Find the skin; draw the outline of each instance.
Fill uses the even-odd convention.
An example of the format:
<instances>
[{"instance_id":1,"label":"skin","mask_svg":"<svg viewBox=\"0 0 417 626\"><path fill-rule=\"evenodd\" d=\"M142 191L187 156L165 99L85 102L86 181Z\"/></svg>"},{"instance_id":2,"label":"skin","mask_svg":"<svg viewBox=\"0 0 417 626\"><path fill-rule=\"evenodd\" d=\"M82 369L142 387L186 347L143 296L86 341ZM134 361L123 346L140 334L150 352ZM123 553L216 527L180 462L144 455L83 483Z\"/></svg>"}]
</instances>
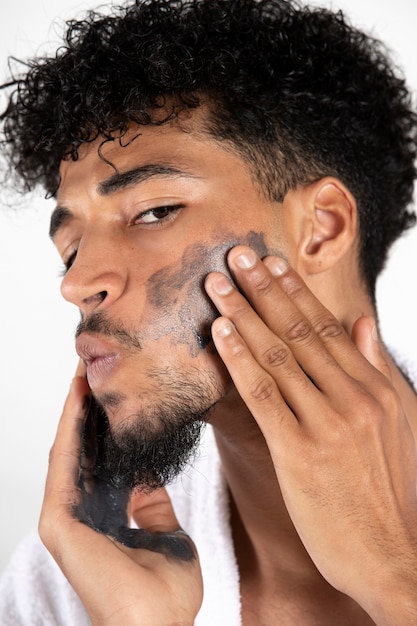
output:
<instances>
[{"instance_id":1,"label":"skin","mask_svg":"<svg viewBox=\"0 0 417 626\"><path fill-rule=\"evenodd\" d=\"M231 497L232 533L240 572L243 626L287 623L309 625L326 623L393 626L417 621L417 600L414 583L417 572L416 436L417 414L415 395L376 337L373 307L357 267L357 222L355 198L337 179L325 179L288 193L282 204L266 201L244 161L198 133L198 121L187 134L174 125L144 129L141 138L122 149L117 142L105 146L105 156L122 172L147 163L174 164L188 172L186 177L156 175L111 193L101 194L99 185L115 173L98 155L95 143L82 149L78 162L63 162L58 204L72 214L61 219L53 238L65 263L77 249L77 254L62 283L62 294L80 309L84 320L99 312L138 337L140 350L106 339L120 353L120 364L94 385L94 395L119 394L119 402L108 411L112 428L133 420L138 402L144 410L156 400L152 371L169 371L175 381L190 376L203 388L212 381L210 420L214 428ZM41 537L80 596L94 624L192 624L201 602L202 587L197 558L184 562L145 550L128 548L80 523L72 514L81 497L75 483L84 418L83 399L90 392L81 366L67 399L51 458L40 525ZM175 532L179 525L164 491L132 497L130 512L139 525L149 531ZM134 217L169 201L183 205L173 218L152 226ZM201 340L214 313L208 297L221 315L212 324L213 343ZM214 251L193 273L193 264L207 248ZM169 390L162 386L158 392L167 397ZM110 566L102 572L103 558ZM164 315L156 317L162 303Z\"/></svg>"},{"instance_id":2,"label":"skin","mask_svg":"<svg viewBox=\"0 0 417 626\"><path fill-rule=\"evenodd\" d=\"M197 356L200 349L205 348L211 341L211 324L218 315L210 299L205 299L201 278L214 268L220 268L223 272L227 272L226 257L228 251L236 244L244 242L253 247L260 256L265 256L267 252L263 233L250 232L238 241L235 234L224 232L221 244L216 243L216 236L213 242L193 244L186 248L181 260L181 264L174 264L165 266L149 278L147 288L147 300L154 308L158 322L152 326L152 339L156 340L165 335L169 335L173 344L186 343L191 356ZM172 308L167 319L160 312L172 307L173 302L178 303L177 314L172 323ZM196 339L195 344L189 339L190 328Z\"/></svg>"},{"instance_id":3,"label":"skin","mask_svg":"<svg viewBox=\"0 0 417 626\"><path fill-rule=\"evenodd\" d=\"M103 154L121 173L144 164L170 164L182 170L183 174L154 174L136 184L127 185L114 192L99 193L97 183L110 179L116 172L97 155L97 143L83 149L77 162L64 162L61 169L62 179L58 195L58 206L72 213L61 224L53 238L64 262L77 250L76 260L63 279L61 289L64 297L78 306L83 317L88 319L98 311L135 338L129 346L105 339L109 349L118 351L123 366L113 372L109 385L92 384L93 392L109 412L114 426L134 415L139 403L142 408L153 405L156 387L162 399L166 396L160 382L155 383L155 374L169 372L173 381L189 377L195 380L195 367L199 370L202 387L207 387L209 378L215 378L220 389L215 391L212 400L217 401L230 381L214 350L201 350L208 340L209 327L215 316L214 308L203 289L204 277L213 269L225 270L225 253L237 242L251 242L262 256L268 248L267 233L277 229L272 203L262 202L240 159L233 157L213 144L213 157L208 164L201 150L201 145L178 128L163 128L159 131L146 133L122 149L117 141L104 147ZM167 204L184 207L169 214L167 219L146 224L145 218L136 219L139 214ZM242 219L243 197L260 213L256 220ZM227 222L236 226L233 231L215 228L227 207ZM105 402L109 396L119 401L116 407ZM104 291L107 295L103 302L98 301Z\"/></svg>"}]
</instances>

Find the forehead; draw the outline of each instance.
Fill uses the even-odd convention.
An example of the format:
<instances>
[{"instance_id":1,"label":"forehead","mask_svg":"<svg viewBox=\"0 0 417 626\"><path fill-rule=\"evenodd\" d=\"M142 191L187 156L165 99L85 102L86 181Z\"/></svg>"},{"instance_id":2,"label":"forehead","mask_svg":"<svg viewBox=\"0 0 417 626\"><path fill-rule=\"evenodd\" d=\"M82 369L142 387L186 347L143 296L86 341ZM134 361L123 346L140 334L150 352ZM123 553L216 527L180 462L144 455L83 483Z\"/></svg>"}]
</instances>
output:
<instances>
[{"instance_id":1,"label":"forehead","mask_svg":"<svg viewBox=\"0 0 417 626\"><path fill-rule=\"evenodd\" d=\"M253 184L251 169L248 164L230 145L216 140L211 136L190 126L184 128L177 123L167 124L159 126L130 127L127 133L120 137L115 137L110 140L99 136L95 141L80 146L77 160L63 160L60 169L60 184L57 194L58 200L64 195L83 184L97 189L104 196L112 191L112 182L115 178L131 171L134 166L144 166L143 179L159 176L182 173L195 176L208 176L218 177L220 183L225 173L232 179L245 179ZM126 176L125 181L127 185L130 177ZM136 177L136 182L141 182L140 177Z\"/></svg>"},{"instance_id":2,"label":"forehead","mask_svg":"<svg viewBox=\"0 0 417 626\"><path fill-rule=\"evenodd\" d=\"M75 179L79 177L81 172L86 171L92 183L98 184L117 172L123 172L131 165L132 161L139 162L153 161L157 157L174 157L174 149L179 157L179 149L186 139L186 135L178 129L161 127L155 128L149 127L137 128L131 127L124 135L108 138L101 136L91 142L83 144L78 148L76 160L70 159L62 161L60 167L60 183L58 194L62 192Z\"/></svg>"}]
</instances>

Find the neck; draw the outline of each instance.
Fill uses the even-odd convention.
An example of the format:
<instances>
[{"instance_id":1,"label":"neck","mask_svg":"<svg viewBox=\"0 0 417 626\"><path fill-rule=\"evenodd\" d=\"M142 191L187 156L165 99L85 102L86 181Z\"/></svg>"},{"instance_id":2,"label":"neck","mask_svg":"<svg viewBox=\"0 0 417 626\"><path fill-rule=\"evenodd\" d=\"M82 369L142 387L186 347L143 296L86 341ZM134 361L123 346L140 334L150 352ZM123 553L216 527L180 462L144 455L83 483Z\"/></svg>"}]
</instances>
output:
<instances>
[{"instance_id":1,"label":"neck","mask_svg":"<svg viewBox=\"0 0 417 626\"><path fill-rule=\"evenodd\" d=\"M244 546L245 564L260 570L281 567L303 570L308 570L314 568L293 526L281 494L274 469L265 440L255 421L245 407L239 406L238 410L217 415L213 423L215 433L223 470L231 497L232 530L237 551Z\"/></svg>"}]
</instances>

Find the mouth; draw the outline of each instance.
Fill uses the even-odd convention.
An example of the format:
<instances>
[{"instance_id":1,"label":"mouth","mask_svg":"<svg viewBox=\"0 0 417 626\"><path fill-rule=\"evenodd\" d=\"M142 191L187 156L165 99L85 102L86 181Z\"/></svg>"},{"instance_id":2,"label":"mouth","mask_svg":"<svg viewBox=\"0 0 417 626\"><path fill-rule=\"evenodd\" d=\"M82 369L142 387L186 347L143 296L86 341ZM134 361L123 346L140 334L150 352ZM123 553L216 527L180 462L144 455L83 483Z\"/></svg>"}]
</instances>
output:
<instances>
[{"instance_id":1,"label":"mouth","mask_svg":"<svg viewBox=\"0 0 417 626\"><path fill-rule=\"evenodd\" d=\"M75 346L77 354L85 363L87 370L87 378L89 385L93 391L98 390L114 371L117 366L120 362L120 354L111 346L106 342L95 336L83 333L77 337Z\"/></svg>"}]
</instances>

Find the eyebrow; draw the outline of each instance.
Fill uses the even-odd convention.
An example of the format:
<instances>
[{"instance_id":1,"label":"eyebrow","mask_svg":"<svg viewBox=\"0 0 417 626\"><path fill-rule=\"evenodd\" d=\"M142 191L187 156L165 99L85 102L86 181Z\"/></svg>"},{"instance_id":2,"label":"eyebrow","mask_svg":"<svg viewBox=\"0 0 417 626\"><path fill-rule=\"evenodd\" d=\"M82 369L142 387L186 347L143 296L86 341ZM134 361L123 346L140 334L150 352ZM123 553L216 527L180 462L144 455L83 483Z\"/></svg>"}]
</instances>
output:
<instances>
[{"instance_id":1,"label":"eyebrow","mask_svg":"<svg viewBox=\"0 0 417 626\"><path fill-rule=\"evenodd\" d=\"M55 236L59 229L63 227L63 225L73 217L72 213L65 207L57 206L52 213L50 220L49 237L53 240Z\"/></svg>"},{"instance_id":2,"label":"eyebrow","mask_svg":"<svg viewBox=\"0 0 417 626\"><path fill-rule=\"evenodd\" d=\"M154 177L183 178L198 178L197 176L186 170L167 164L146 164L131 169L124 172L116 172L108 178L97 185L97 192L102 196L106 196L131 186L139 184ZM49 235L51 239L54 239L57 233L64 225L64 224L72 219L73 215L70 210L62 206L57 206L52 213L50 221Z\"/></svg>"},{"instance_id":3,"label":"eyebrow","mask_svg":"<svg viewBox=\"0 0 417 626\"><path fill-rule=\"evenodd\" d=\"M99 184L97 189L100 195L105 196L130 186L138 184L153 177L168 177L175 178L179 177L196 178L191 172L168 164L147 164L136 167L124 172L116 172L110 177Z\"/></svg>"}]
</instances>

